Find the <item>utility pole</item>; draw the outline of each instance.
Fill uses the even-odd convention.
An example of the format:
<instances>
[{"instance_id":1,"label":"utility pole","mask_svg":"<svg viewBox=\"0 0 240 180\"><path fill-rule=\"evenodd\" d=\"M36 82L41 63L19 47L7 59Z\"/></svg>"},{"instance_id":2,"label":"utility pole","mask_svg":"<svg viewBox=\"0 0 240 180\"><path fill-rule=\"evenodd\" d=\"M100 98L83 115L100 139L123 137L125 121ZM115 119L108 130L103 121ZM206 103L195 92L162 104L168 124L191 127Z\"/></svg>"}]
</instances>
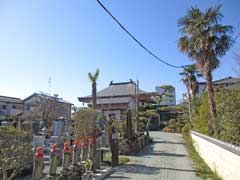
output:
<instances>
[{"instance_id":1,"label":"utility pole","mask_svg":"<svg viewBox=\"0 0 240 180\"><path fill-rule=\"evenodd\" d=\"M137 79L137 86L136 84L137 88L137 92L135 93L137 93L136 100L136 117L137 127L137 131L139 131L139 112L138 114L139 110L139 82Z\"/></svg>"}]
</instances>

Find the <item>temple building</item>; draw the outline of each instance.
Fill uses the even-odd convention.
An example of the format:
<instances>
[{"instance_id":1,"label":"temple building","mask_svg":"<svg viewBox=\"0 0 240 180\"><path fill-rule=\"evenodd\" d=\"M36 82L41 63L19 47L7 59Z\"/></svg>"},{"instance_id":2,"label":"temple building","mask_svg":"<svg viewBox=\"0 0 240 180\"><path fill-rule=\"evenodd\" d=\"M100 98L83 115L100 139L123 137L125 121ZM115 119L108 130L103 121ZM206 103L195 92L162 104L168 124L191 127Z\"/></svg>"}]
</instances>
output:
<instances>
[{"instance_id":1,"label":"temple building","mask_svg":"<svg viewBox=\"0 0 240 180\"><path fill-rule=\"evenodd\" d=\"M123 82L115 83L111 81L108 87L104 89L97 92L97 110L102 111L103 111L108 120L110 114L111 115L115 115L116 120L123 120L124 118L124 114L128 108L134 109L132 110L136 113L136 108L138 108L138 106L144 106L145 103L151 101L152 95L152 93L149 93L139 89L138 84L132 80L128 81L130 82ZM83 97L79 97L78 99L80 102L87 103L90 108L92 104L92 97L91 95Z\"/></svg>"}]
</instances>

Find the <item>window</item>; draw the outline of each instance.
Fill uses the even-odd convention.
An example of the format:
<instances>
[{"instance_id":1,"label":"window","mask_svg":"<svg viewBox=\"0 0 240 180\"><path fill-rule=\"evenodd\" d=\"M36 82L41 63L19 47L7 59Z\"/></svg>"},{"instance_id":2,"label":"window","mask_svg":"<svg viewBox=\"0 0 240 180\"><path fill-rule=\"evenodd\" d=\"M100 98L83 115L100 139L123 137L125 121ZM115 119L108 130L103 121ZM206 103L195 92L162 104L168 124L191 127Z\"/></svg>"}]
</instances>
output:
<instances>
[{"instance_id":1,"label":"window","mask_svg":"<svg viewBox=\"0 0 240 180\"><path fill-rule=\"evenodd\" d=\"M12 109L16 109L16 105L12 105Z\"/></svg>"},{"instance_id":2,"label":"window","mask_svg":"<svg viewBox=\"0 0 240 180\"><path fill-rule=\"evenodd\" d=\"M2 105L2 109L5 110L6 109L6 105Z\"/></svg>"}]
</instances>

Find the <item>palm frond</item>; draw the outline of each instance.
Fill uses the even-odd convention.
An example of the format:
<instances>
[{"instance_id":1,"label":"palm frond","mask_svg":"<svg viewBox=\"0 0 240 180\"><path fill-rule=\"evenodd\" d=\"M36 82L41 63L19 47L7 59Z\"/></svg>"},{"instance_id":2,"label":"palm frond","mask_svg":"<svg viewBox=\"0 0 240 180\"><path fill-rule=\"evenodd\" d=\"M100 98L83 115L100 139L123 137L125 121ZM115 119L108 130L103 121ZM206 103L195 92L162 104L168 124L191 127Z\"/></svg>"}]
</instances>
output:
<instances>
[{"instance_id":1,"label":"palm frond","mask_svg":"<svg viewBox=\"0 0 240 180\"><path fill-rule=\"evenodd\" d=\"M96 83L96 82L98 79L100 71L99 69L96 69L96 72L93 74L89 72L88 75L89 78L92 83Z\"/></svg>"}]
</instances>

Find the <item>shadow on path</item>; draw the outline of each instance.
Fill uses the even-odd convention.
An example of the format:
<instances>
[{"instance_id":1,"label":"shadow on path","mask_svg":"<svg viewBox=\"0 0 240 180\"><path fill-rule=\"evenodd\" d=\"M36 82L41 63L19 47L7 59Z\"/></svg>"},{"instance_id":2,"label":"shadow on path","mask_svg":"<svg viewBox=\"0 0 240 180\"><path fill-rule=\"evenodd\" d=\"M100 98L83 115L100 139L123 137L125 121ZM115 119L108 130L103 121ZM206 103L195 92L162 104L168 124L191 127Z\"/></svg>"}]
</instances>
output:
<instances>
[{"instance_id":1,"label":"shadow on path","mask_svg":"<svg viewBox=\"0 0 240 180\"><path fill-rule=\"evenodd\" d=\"M154 144L159 144L157 143L164 144L176 144L183 145L186 143L182 142L178 142L166 141L159 141L155 140L157 141L154 140Z\"/></svg>"},{"instance_id":2,"label":"shadow on path","mask_svg":"<svg viewBox=\"0 0 240 180\"><path fill-rule=\"evenodd\" d=\"M118 168L117 172L119 173L117 174L121 174L132 173L137 174L152 175L161 173L161 170L177 171L184 172L196 172L195 170L191 169L181 169L166 167L157 167L149 166L138 164L129 164ZM112 175L111 178L121 178L121 176ZM123 176L122 176L122 177L126 178Z\"/></svg>"},{"instance_id":3,"label":"shadow on path","mask_svg":"<svg viewBox=\"0 0 240 180\"><path fill-rule=\"evenodd\" d=\"M118 172L123 173L127 173L142 174L146 175L149 174L158 174L160 172L160 168L156 167L149 166L138 164L128 164L123 166L118 169ZM112 176L111 177L112 179Z\"/></svg>"},{"instance_id":4,"label":"shadow on path","mask_svg":"<svg viewBox=\"0 0 240 180\"><path fill-rule=\"evenodd\" d=\"M113 175L109 178L114 179L131 179L129 177L121 176Z\"/></svg>"}]
</instances>

